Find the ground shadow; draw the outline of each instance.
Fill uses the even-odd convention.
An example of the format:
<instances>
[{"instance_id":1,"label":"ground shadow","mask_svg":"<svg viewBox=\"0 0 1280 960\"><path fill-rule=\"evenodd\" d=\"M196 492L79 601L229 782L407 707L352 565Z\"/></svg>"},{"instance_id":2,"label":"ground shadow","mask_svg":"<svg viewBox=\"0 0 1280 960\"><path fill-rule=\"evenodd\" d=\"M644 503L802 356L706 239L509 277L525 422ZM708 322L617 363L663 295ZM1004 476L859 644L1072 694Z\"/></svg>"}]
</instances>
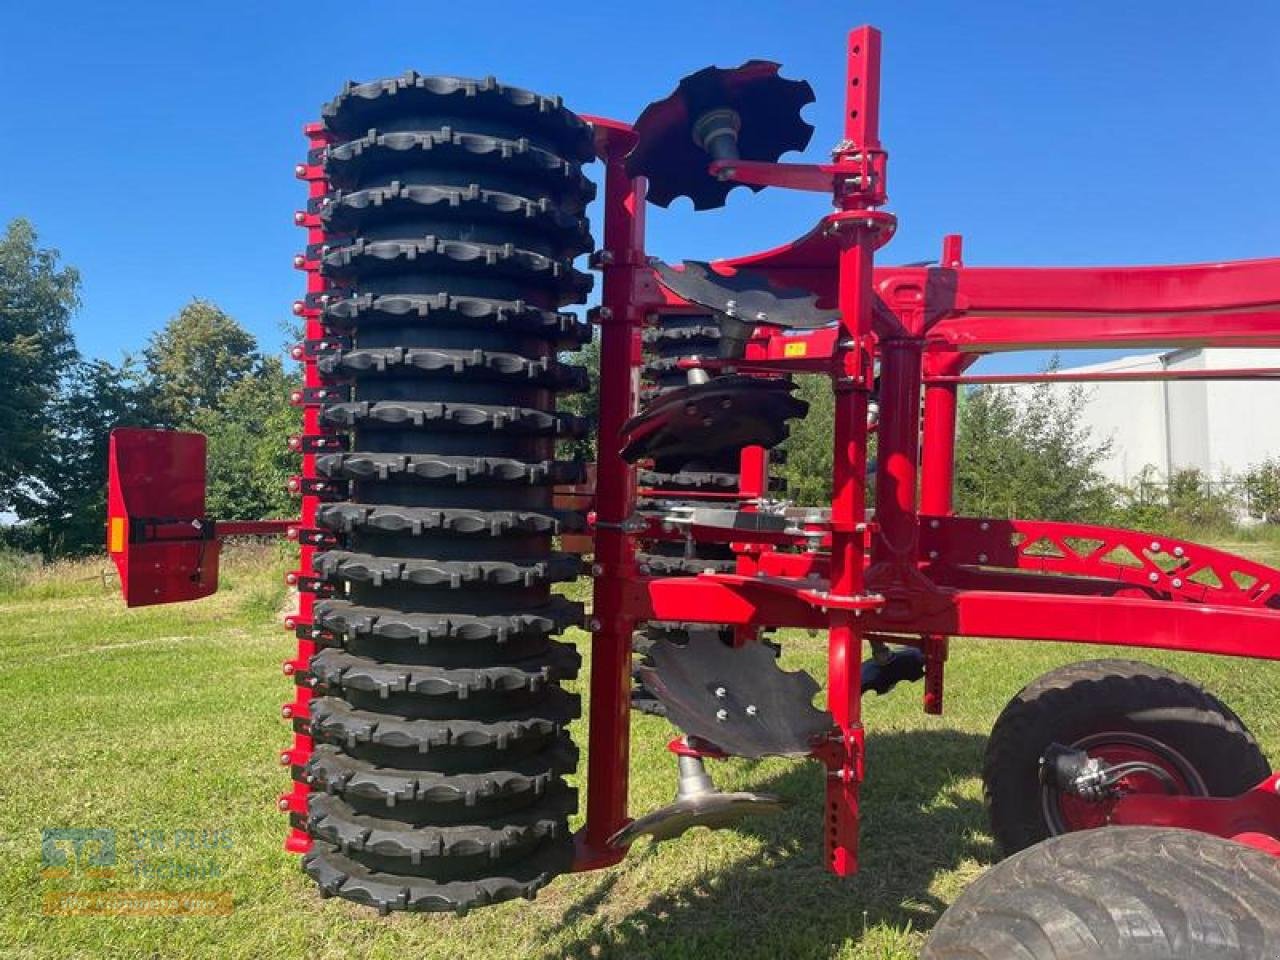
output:
<instances>
[{"instance_id":1,"label":"ground shadow","mask_svg":"<svg viewBox=\"0 0 1280 960\"><path fill-rule=\"evenodd\" d=\"M556 947L555 957L734 958L831 957L849 940L858 940L867 928L882 923L919 930L931 928L946 905L929 891L936 876L969 861L989 861L995 858L980 801L972 796L971 780L980 769L985 737L948 730L880 733L868 737L869 778L863 789L864 820L860 875L845 881L823 870L820 841L824 772L816 763L798 763L788 772L751 782L751 789L778 794L792 803L787 811L772 817L752 818L737 829L763 839L764 849L726 870L708 870L693 883L652 897L640 907L619 912L607 902L618 880L613 872L601 875L599 887L562 919L568 921L600 908L608 919L573 943ZM960 788L968 780L968 797Z\"/></svg>"}]
</instances>

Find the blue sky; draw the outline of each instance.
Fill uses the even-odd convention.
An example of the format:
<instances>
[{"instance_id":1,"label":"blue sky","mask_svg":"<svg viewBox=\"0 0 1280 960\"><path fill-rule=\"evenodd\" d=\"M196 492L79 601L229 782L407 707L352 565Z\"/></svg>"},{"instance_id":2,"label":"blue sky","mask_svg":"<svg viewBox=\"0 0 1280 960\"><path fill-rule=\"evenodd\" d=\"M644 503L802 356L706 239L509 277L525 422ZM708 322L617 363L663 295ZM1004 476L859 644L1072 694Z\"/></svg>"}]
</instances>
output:
<instances>
[{"instance_id":1,"label":"blue sky","mask_svg":"<svg viewBox=\"0 0 1280 960\"><path fill-rule=\"evenodd\" d=\"M883 263L935 257L944 232L963 231L970 264L1065 264L1181 262L1280 255L1280 142L1275 113L1280 97L1280 5L1268 3L1112 2L1031 3L781 2L604 4L579 2L385 3L369 0L207 4L67 2L25 5L7 18L0 44L0 221L22 214L84 274L84 305L74 325L83 352L112 358L135 349L191 296L212 298L273 349L282 342L281 324L303 283L289 263L304 236L290 221L305 195L291 168L305 150L300 128L347 79L369 79L405 70L485 76L563 96L574 110L631 119L693 69L759 57L780 60L787 76L809 79L819 96L805 115L818 128L806 157L821 160L840 134L843 35L849 27L871 22L885 31L883 137L890 152L890 195L902 225ZM733 255L776 245L804 233L826 209L817 195L736 191L725 210L694 215L682 200L673 211L651 210L650 252L668 259ZM1001 357L991 369L1032 369L1042 356Z\"/></svg>"}]
</instances>

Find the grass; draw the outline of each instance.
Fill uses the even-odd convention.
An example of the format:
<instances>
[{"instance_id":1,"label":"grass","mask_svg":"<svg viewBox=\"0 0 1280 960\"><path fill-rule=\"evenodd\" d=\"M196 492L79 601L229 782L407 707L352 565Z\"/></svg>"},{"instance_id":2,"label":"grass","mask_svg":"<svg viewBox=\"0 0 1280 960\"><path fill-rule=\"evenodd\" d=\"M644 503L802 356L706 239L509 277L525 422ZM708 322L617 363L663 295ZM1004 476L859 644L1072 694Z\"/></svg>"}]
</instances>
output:
<instances>
[{"instance_id":1,"label":"grass","mask_svg":"<svg viewBox=\"0 0 1280 960\"><path fill-rule=\"evenodd\" d=\"M1076 647L967 640L954 643L945 718L922 715L916 687L865 703L869 766L861 875L841 882L820 869L821 771L811 762L730 760L714 768L722 787L774 792L793 802L788 812L729 831L699 831L657 848L643 840L619 867L557 879L534 903L507 904L466 916L378 916L339 900L322 901L281 845L286 822L273 806L287 779L276 758L291 736L277 709L292 696L279 664L292 654L292 640L279 626L285 556L272 548L233 552L218 595L190 604L126 611L100 560L25 570L0 583L0 615L7 628L0 644L0 697L7 725L0 810L0 956L43 958L117 957L330 958L719 958L834 957L897 960L914 957L938 914L996 857L982 811L979 769L986 734L1002 705L1022 684L1054 666L1097 653ZM1206 683L1237 709L1272 758L1280 758L1280 715L1273 707L1280 666L1220 658L1140 653ZM235 909L223 917L53 917L42 914L43 895L54 891L175 890L230 891ZM47 827L105 827L117 830L120 857L115 877L44 875L40 831ZM652 717L635 717L631 807L642 812L670 800L674 767L664 748L671 728ZM789 631L784 664L823 676L823 639ZM139 857L153 870L176 864L220 875L178 880L134 875ZM179 850L148 848L148 837L173 841L177 831L196 831ZM231 845L192 850L198 832ZM1277 560L1272 545L1243 545L1264 560ZM584 634L571 637L586 651Z\"/></svg>"}]
</instances>

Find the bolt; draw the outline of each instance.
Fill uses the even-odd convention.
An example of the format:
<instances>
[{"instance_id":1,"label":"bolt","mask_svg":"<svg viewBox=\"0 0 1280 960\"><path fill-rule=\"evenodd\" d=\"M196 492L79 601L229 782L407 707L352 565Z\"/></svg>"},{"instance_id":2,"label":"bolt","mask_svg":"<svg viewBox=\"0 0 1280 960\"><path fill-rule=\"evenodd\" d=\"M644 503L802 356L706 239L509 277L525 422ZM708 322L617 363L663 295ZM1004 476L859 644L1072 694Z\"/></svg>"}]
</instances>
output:
<instances>
[{"instance_id":1,"label":"bolt","mask_svg":"<svg viewBox=\"0 0 1280 960\"><path fill-rule=\"evenodd\" d=\"M1151 572L1148 578L1151 583L1157 583L1159 580L1159 574L1155 572Z\"/></svg>"},{"instance_id":2,"label":"bolt","mask_svg":"<svg viewBox=\"0 0 1280 960\"><path fill-rule=\"evenodd\" d=\"M300 178L305 176L307 171L307 166L304 164L296 164L294 169L295 173L295 176Z\"/></svg>"},{"instance_id":3,"label":"bolt","mask_svg":"<svg viewBox=\"0 0 1280 960\"><path fill-rule=\"evenodd\" d=\"M1157 553L1161 552L1161 544L1157 541L1153 541L1150 545L1150 549L1153 553Z\"/></svg>"},{"instance_id":4,"label":"bolt","mask_svg":"<svg viewBox=\"0 0 1280 960\"><path fill-rule=\"evenodd\" d=\"M281 708L281 712L282 718L286 719L290 719L293 715L293 711L292 706L286 705Z\"/></svg>"},{"instance_id":5,"label":"bolt","mask_svg":"<svg viewBox=\"0 0 1280 960\"><path fill-rule=\"evenodd\" d=\"M287 812L290 808L290 804L287 798L282 797L277 802L276 807L282 812Z\"/></svg>"},{"instance_id":6,"label":"bolt","mask_svg":"<svg viewBox=\"0 0 1280 960\"><path fill-rule=\"evenodd\" d=\"M940 526L940 520L936 519L930 520L930 527L933 529L938 529Z\"/></svg>"},{"instance_id":7,"label":"bolt","mask_svg":"<svg viewBox=\"0 0 1280 960\"><path fill-rule=\"evenodd\" d=\"M1184 556L1184 549L1180 546L1174 548L1173 552L1176 557L1180 558Z\"/></svg>"},{"instance_id":8,"label":"bolt","mask_svg":"<svg viewBox=\"0 0 1280 960\"><path fill-rule=\"evenodd\" d=\"M296 666L291 662L287 661L282 664L282 671L285 676L292 676L296 671Z\"/></svg>"},{"instance_id":9,"label":"bolt","mask_svg":"<svg viewBox=\"0 0 1280 960\"><path fill-rule=\"evenodd\" d=\"M929 553L929 559L937 559L939 555L938 551L932 549Z\"/></svg>"},{"instance_id":10,"label":"bolt","mask_svg":"<svg viewBox=\"0 0 1280 960\"><path fill-rule=\"evenodd\" d=\"M716 719L722 722L728 719L728 714L727 710L723 709L719 709L716 713Z\"/></svg>"},{"instance_id":11,"label":"bolt","mask_svg":"<svg viewBox=\"0 0 1280 960\"><path fill-rule=\"evenodd\" d=\"M714 690L714 695L718 698L723 699L727 694L726 689L722 686L718 687Z\"/></svg>"},{"instance_id":12,"label":"bolt","mask_svg":"<svg viewBox=\"0 0 1280 960\"><path fill-rule=\"evenodd\" d=\"M292 758L291 754L287 751L281 753L280 758L280 762L282 766L290 766Z\"/></svg>"},{"instance_id":13,"label":"bolt","mask_svg":"<svg viewBox=\"0 0 1280 960\"><path fill-rule=\"evenodd\" d=\"M753 717L757 715L758 711L757 707L753 704L747 706L745 711L747 715Z\"/></svg>"},{"instance_id":14,"label":"bolt","mask_svg":"<svg viewBox=\"0 0 1280 960\"><path fill-rule=\"evenodd\" d=\"M613 316L613 312L611 308L606 306L600 306L597 312L597 317L603 321L611 320Z\"/></svg>"},{"instance_id":15,"label":"bolt","mask_svg":"<svg viewBox=\"0 0 1280 960\"><path fill-rule=\"evenodd\" d=\"M980 524L980 530L985 531L989 530L990 526L989 522L983 520Z\"/></svg>"},{"instance_id":16,"label":"bolt","mask_svg":"<svg viewBox=\"0 0 1280 960\"><path fill-rule=\"evenodd\" d=\"M761 322L766 322L769 318L768 314L764 312L757 312L756 319Z\"/></svg>"},{"instance_id":17,"label":"bolt","mask_svg":"<svg viewBox=\"0 0 1280 960\"><path fill-rule=\"evenodd\" d=\"M600 619L592 617L587 624L591 632L599 632L602 628L602 623Z\"/></svg>"},{"instance_id":18,"label":"bolt","mask_svg":"<svg viewBox=\"0 0 1280 960\"><path fill-rule=\"evenodd\" d=\"M1172 586L1176 589L1182 588L1183 582L1180 578L1174 578L1172 581Z\"/></svg>"},{"instance_id":19,"label":"bolt","mask_svg":"<svg viewBox=\"0 0 1280 960\"><path fill-rule=\"evenodd\" d=\"M980 553L978 556L979 563L986 563L988 559L988 555L984 553Z\"/></svg>"},{"instance_id":20,"label":"bolt","mask_svg":"<svg viewBox=\"0 0 1280 960\"><path fill-rule=\"evenodd\" d=\"M602 575L604 569L602 565L598 563L594 563L591 567L591 572L592 576L598 576Z\"/></svg>"}]
</instances>

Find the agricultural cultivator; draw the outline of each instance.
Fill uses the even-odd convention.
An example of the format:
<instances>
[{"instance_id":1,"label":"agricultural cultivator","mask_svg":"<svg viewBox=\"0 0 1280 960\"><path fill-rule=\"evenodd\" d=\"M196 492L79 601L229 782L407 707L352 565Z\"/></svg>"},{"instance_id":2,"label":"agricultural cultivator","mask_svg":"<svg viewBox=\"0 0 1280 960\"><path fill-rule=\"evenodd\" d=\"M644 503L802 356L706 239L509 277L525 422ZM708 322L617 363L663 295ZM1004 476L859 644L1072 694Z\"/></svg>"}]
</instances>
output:
<instances>
[{"instance_id":1,"label":"agricultural cultivator","mask_svg":"<svg viewBox=\"0 0 1280 960\"><path fill-rule=\"evenodd\" d=\"M826 163L780 162L813 134L800 114L814 93L767 60L695 72L631 123L574 114L558 100L494 82L418 75L348 85L307 130L305 231L302 365L301 520L242 528L204 518L201 438L146 430L114 435L109 537L131 605L196 598L214 590L219 537L282 528L299 543L296 657L284 664L298 691L284 711L296 734L282 758L294 781L279 803L293 824L287 842L321 890L383 910L459 911L534 893L559 873L611 866L642 835L659 840L777 810L777 797L717 790L710 761L729 756L813 757L827 769L822 831L827 868L843 876L858 869L859 790L865 777L861 696L920 682L924 711L941 714L951 637L1070 641L1280 659L1280 571L1190 542L1102 526L954 515L952 496L957 399L975 359L1000 350L1173 345L1280 347L1280 260L1137 268L979 268L965 265L960 236L946 236L936 264L885 267L874 262L896 227L886 204L887 155L878 138L880 34L864 26L848 36L843 136ZM1053 671L1016 694L994 727L983 773L993 834L1012 859L978 883L937 927L930 956L1077 956L1136 956L1135 944L1170 943L1166 956L1263 956L1280 938L1280 788L1252 736L1226 705L1189 680L1133 660L1089 660ZM646 206L686 197L696 211L720 206L736 185L824 193L836 207L800 239L752 256L664 265L644 254ZM794 508L771 471L791 422L807 413L790 377L825 374L835 395L833 501L829 509ZM670 718L677 787L671 805L635 815L627 807L629 722L633 707ZM564 359L593 336L570 306L586 303L594 279L574 262L589 251L603 291L587 317L600 331L599 422L557 411L557 396L588 388L587 371ZM566 728L580 713L578 651L559 637L574 625L592 635L584 827L571 834L579 750ZM781 669L772 630L789 626L828 631L825 699L815 678ZM595 242L584 213L597 192L583 168L603 163L603 225ZM587 573L594 583L589 613L553 588ZM598 454L593 468L562 453L594 428ZM1263 378L1280 370L1195 371L1196 377ZM1094 875L1115 904L1076 897ZM1233 900L1219 881L1232 875L1243 891ZM1211 931L1203 913L1230 900Z\"/></svg>"}]
</instances>

